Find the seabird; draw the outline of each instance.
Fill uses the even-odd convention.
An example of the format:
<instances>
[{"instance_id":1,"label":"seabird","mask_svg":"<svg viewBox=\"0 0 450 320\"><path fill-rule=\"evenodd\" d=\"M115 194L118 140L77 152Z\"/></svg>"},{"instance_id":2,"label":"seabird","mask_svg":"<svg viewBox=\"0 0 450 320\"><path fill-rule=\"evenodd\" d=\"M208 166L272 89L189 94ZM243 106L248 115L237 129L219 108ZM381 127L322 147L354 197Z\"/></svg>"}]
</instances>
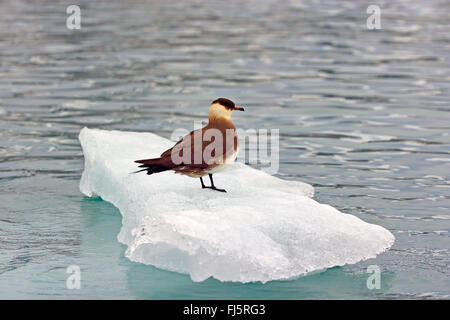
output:
<instances>
[{"instance_id":1,"label":"seabird","mask_svg":"<svg viewBox=\"0 0 450 320\"><path fill-rule=\"evenodd\" d=\"M207 188L218 191L226 192L226 190L215 187L212 175L217 172L223 170L227 164L234 162L236 158L239 146L237 133L231 117L233 110L244 111L244 108L236 106L234 102L225 98L220 98L215 100L210 104L209 113L209 122L204 128L193 131L181 139L171 148L162 153L159 158L136 160L135 162L140 164L139 167L144 169L135 172L147 171L148 175L155 173L172 170L176 173L196 178L200 178L201 185L203 189ZM209 175L211 186L205 186L202 176Z\"/></svg>"}]
</instances>

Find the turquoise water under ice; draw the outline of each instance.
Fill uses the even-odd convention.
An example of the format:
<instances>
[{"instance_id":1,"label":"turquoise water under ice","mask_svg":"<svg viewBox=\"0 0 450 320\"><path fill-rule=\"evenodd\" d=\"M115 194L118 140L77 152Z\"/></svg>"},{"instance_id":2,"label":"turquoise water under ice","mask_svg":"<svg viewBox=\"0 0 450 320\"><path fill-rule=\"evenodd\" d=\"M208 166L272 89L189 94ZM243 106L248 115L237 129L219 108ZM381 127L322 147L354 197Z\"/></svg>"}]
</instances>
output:
<instances>
[{"instance_id":1,"label":"turquoise water under ice","mask_svg":"<svg viewBox=\"0 0 450 320\"><path fill-rule=\"evenodd\" d=\"M81 2L82 26L81 31L68 31L65 26L67 1L43 1L38 4L21 1L0 2L0 298L62 299L66 298L159 299L200 299L233 298L237 299L450 298L450 228L450 61L450 7L446 1L381 1L382 30L370 31L365 28L367 2L363 1L209 1L193 1L109 1ZM83 166L83 158L77 137L82 127L154 132L168 138L177 127L192 129L194 121L205 120L208 102L219 96L230 97L246 107L246 114L234 119L239 128L280 128L280 178L304 181L315 186L317 200L389 229L397 238L393 248L375 259L348 266L338 267L290 281L274 281L264 284L221 283L213 278L196 284L187 276L132 262L124 257L125 246L115 239L121 227L121 213L110 204L97 198L85 198L77 189ZM70 264L81 267L81 290L67 290L65 270ZM381 289L369 290L366 285L368 265L378 265L381 269Z\"/></svg>"}]
</instances>

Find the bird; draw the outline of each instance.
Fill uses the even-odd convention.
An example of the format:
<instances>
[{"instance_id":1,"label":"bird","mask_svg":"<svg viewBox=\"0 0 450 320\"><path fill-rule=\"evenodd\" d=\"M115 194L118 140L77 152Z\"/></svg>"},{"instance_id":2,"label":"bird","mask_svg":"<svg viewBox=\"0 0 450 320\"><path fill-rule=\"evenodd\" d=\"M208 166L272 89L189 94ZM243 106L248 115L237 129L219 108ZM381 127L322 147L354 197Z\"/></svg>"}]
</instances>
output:
<instances>
[{"instance_id":1,"label":"bird","mask_svg":"<svg viewBox=\"0 0 450 320\"><path fill-rule=\"evenodd\" d=\"M201 129L194 130L182 138L171 148L165 151L157 158L135 160L134 162L139 164L140 169L134 173L146 171L148 175L171 170L178 174L200 179L202 189L210 189L221 192L226 192L226 189L221 189L216 187L213 180L213 174L221 171L236 159L239 147L238 136L231 117L233 111L244 111L243 107L238 106L232 101L226 98L218 98L210 104L208 115L208 124ZM208 174L211 186L206 186L202 178Z\"/></svg>"}]
</instances>

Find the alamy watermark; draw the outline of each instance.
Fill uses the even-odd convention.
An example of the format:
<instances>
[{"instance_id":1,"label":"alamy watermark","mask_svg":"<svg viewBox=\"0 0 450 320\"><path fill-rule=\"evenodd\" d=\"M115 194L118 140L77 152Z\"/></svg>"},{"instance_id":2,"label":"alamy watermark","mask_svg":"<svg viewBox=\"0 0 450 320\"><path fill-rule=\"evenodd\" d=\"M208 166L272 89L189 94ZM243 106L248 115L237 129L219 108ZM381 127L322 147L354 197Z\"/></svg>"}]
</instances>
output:
<instances>
[{"instance_id":1,"label":"alamy watermark","mask_svg":"<svg viewBox=\"0 0 450 320\"><path fill-rule=\"evenodd\" d=\"M66 13L69 15L66 20L66 25L67 29L72 30L77 29L77 30L81 29L81 10L79 6L77 5L71 5L66 8Z\"/></svg>"},{"instance_id":2,"label":"alamy watermark","mask_svg":"<svg viewBox=\"0 0 450 320\"><path fill-rule=\"evenodd\" d=\"M366 285L369 290L378 289L382 288L381 287L381 274L380 267L376 265L371 265L367 268L366 272L371 274L368 278L366 282Z\"/></svg>"},{"instance_id":3,"label":"alamy watermark","mask_svg":"<svg viewBox=\"0 0 450 320\"><path fill-rule=\"evenodd\" d=\"M371 15L367 18L366 23L367 29L371 30L380 29L381 29L381 10L379 6L377 5L369 5L366 10L366 13Z\"/></svg>"},{"instance_id":4,"label":"alamy watermark","mask_svg":"<svg viewBox=\"0 0 450 320\"><path fill-rule=\"evenodd\" d=\"M69 5L66 9L66 13L69 15L66 20L66 27L70 30L77 30L81 29L81 8L77 5ZM367 19L366 22L367 29L372 30L377 30L381 29L381 8L377 5L369 5L366 10L366 13L370 15Z\"/></svg>"},{"instance_id":5,"label":"alamy watermark","mask_svg":"<svg viewBox=\"0 0 450 320\"><path fill-rule=\"evenodd\" d=\"M183 139L172 148L170 157L173 163L178 166L189 165L197 165L202 166L219 165L227 163L236 159L241 162L249 164L259 165L261 170L269 174L276 174L279 169L279 129L249 129L245 130L241 129L232 129L220 130L216 128L212 128L202 129L202 122L196 122L191 135L187 129L177 129L172 134L171 139L176 141L183 137Z\"/></svg>"}]
</instances>

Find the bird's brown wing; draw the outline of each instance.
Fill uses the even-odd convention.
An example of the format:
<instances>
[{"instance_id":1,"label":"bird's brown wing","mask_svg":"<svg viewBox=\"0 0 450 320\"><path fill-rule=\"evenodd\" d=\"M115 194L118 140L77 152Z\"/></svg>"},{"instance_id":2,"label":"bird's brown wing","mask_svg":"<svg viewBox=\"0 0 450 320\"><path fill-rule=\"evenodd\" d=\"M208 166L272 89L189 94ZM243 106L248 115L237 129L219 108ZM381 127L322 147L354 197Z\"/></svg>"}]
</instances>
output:
<instances>
[{"instance_id":1,"label":"bird's brown wing","mask_svg":"<svg viewBox=\"0 0 450 320\"><path fill-rule=\"evenodd\" d=\"M163 152L160 156L161 158L171 156L172 152L176 152L180 150L189 150L193 141L194 137L194 133L198 132L203 130L204 128L202 129L198 129L191 132L179 140L174 146L167 150Z\"/></svg>"},{"instance_id":2,"label":"bird's brown wing","mask_svg":"<svg viewBox=\"0 0 450 320\"><path fill-rule=\"evenodd\" d=\"M204 169L210 168L223 163L228 156L237 151L238 144L237 137L234 127L223 127L219 126L211 129L218 129L222 139L222 144L220 144L220 140L216 141L216 136L209 134L205 137L205 132L211 128L210 124L204 128L192 131L181 139L171 148L163 152L159 158L140 160L134 161L142 165L138 166L148 171L148 174L169 170L195 177L204 175ZM227 141L226 136L226 129L234 129L234 139Z\"/></svg>"}]
</instances>

